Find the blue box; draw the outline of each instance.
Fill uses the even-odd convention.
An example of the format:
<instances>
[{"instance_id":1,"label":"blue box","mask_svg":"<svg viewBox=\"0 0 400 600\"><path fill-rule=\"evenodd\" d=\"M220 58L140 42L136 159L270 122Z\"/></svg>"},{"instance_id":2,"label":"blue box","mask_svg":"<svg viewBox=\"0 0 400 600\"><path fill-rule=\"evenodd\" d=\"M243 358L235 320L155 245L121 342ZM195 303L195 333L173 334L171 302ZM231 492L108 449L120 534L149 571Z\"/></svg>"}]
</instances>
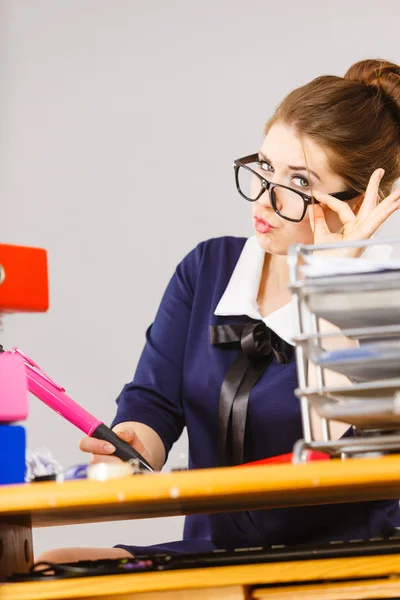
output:
<instances>
[{"instance_id":1,"label":"blue box","mask_svg":"<svg viewBox=\"0 0 400 600\"><path fill-rule=\"evenodd\" d=\"M24 483L25 471L26 438L24 426L12 425L0 424L0 445L1 449L0 456L0 484L11 484Z\"/></svg>"}]
</instances>

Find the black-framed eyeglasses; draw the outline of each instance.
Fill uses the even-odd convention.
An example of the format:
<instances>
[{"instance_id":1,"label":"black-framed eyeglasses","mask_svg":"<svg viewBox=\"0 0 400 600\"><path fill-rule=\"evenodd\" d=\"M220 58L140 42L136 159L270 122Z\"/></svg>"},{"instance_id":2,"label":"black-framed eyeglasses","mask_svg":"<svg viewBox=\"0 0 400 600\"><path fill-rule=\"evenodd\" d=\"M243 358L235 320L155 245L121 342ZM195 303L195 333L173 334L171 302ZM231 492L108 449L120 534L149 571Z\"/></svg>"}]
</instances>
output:
<instances>
[{"instance_id":1,"label":"black-framed eyeglasses","mask_svg":"<svg viewBox=\"0 0 400 600\"><path fill-rule=\"evenodd\" d=\"M313 203L320 204L317 200L311 196L302 192L281 184L273 183L264 178L256 171L248 166L251 163L261 163L258 154L253 154L236 160L233 162L236 186L239 193L242 197L251 202L257 201L265 191L269 190L271 204L275 212L284 219L294 222L299 222L304 218L308 206ZM353 189L330 194L328 194L340 200L345 201L351 200L361 193Z\"/></svg>"}]
</instances>

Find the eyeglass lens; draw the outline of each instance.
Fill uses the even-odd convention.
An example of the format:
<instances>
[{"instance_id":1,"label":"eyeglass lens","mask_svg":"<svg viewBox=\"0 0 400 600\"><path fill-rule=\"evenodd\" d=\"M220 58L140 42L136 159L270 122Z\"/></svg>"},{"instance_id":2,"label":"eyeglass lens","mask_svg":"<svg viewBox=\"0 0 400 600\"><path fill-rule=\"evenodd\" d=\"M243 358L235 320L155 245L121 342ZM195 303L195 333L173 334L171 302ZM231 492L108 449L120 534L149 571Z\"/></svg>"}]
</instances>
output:
<instances>
[{"instance_id":1,"label":"eyeglass lens","mask_svg":"<svg viewBox=\"0 0 400 600\"><path fill-rule=\"evenodd\" d=\"M300 220L304 212L304 202L302 196L294 191L280 187L275 187L271 196L271 203L275 204L276 210L284 217L295 220ZM250 201L255 201L264 189L261 179L244 167L239 166L238 170L237 179L241 193ZM265 191L265 195L271 192Z\"/></svg>"}]
</instances>

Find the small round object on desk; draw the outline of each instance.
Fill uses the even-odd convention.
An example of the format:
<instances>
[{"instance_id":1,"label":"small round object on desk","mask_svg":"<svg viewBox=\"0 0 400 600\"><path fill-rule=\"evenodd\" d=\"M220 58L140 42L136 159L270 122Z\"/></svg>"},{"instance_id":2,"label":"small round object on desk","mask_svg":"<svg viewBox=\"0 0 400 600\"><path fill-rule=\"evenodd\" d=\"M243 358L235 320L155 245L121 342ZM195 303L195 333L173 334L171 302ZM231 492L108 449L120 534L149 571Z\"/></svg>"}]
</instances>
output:
<instances>
[{"instance_id":1,"label":"small round object on desk","mask_svg":"<svg viewBox=\"0 0 400 600\"><path fill-rule=\"evenodd\" d=\"M103 481L110 479L132 475L134 472L133 466L128 462L123 462L119 463L100 463L92 464L87 467L87 478L92 480Z\"/></svg>"}]
</instances>

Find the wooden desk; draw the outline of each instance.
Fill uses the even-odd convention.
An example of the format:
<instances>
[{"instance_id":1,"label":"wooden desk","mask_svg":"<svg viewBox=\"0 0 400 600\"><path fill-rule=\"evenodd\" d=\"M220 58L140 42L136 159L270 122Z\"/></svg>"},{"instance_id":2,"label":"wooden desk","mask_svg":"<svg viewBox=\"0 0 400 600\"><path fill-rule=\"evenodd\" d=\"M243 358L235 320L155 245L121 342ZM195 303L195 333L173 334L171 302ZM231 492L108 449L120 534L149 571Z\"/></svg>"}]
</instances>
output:
<instances>
[{"instance_id":1,"label":"wooden desk","mask_svg":"<svg viewBox=\"0 0 400 600\"><path fill-rule=\"evenodd\" d=\"M31 527L59 525L206 512L213 512L330 503L400 497L400 456L395 455L376 459L362 459L323 461L301 465L277 465L203 470L165 474L135 476L102 482L81 480L62 483L47 482L16 486L3 486L0 492L0 531L3 548L0 570L2 576L10 572L26 570L32 560L32 546ZM12 596L2 596L9 590L18 588L14 585L0 587L0 599ZM166 573L151 575L155 577L172 575ZM262 565L264 570L275 565ZM149 578L151 574L139 575Z\"/></svg>"},{"instance_id":2,"label":"wooden desk","mask_svg":"<svg viewBox=\"0 0 400 600\"><path fill-rule=\"evenodd\" d=\"M104 600L109 597L118 600L220 600L278 599L293 600L350 600L370 598L398 598L400 594L400 556L377 556L346 559L341 558L243 566L219 567L176 571L81 578L59 581L3 584L0 588L0 600L37 600L88 599Z\"/></svg>"}]
</instances>

